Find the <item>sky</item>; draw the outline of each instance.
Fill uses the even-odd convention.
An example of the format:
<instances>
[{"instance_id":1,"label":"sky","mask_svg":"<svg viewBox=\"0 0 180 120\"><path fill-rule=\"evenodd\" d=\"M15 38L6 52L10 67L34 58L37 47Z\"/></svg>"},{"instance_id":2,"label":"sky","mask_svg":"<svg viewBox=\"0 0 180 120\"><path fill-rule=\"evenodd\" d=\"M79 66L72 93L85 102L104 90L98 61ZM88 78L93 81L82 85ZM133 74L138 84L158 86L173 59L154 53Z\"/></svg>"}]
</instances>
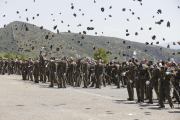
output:
<instances>
[{"instance_id":1,"label":"sky","mask_svg":"<svg viewBox=\"0 0 180 120\"><path fill-rule=\"evenodd\" d=\"M97 32L97 36L105 36L121 38L132 41L144 43L147 42L154 42L158 41L162 44L168 42L173 42L180 41L180 8L177 7L180 6L180 0L142 0L142 7L137 0L96 0L96 4L93 0L34 0L16 0L0 0L0 28L14 21L18 21L27 22L34 25L41 26L45 29L51 30L52 32L56 32L56 30L53 30L53 26L57 25L57 29L61 32L68 32L69 29L72 33L77 33L85 31L87 32L87 35L94 35L96 36L95 32ZM162 19L165 21L160 25L154 23L161 20ZM168 20L172 24L170 28L166 27ZM86 27L94 27L94 30L88 31ZM158 9L162 9L162 14L157 14ZM128 29L130 35L126 37L126 29ZM152 35L156 35L156 40L152 40ZM103 13L100 9L104 7L105 11ZM73 3L74 9L71 9L71 3ZM73 16L74 12L78 16L76 17ZM124 13L122 10L124 7L126 10ZM135 36L135 32L138 32L138 36ZM111 5L113 9L108 9ZM25 21L28 16L29 21ZM144 30L139 30L142 26ZM131 15L133 11L136 14ZM152 27L152 30L149 30L149 27ZM15 13L19 10L19 14ZM32 17L36 17L33 21ZM136 19L140 16L140 20ZM92 18L93 22L89 22ZM82 25L78 27L79 23ZM25 11L26 8L29 11ZM3 15L7 15L4 18ZM110 14L113 17L109 17ZM64 23L61 23L62 19ZM84 13L84 16L81 15ZM39 14L39 17L36 16ZM165 41L162 40L165 38ZM68 28L68 24L70 25ZM131 9L131 11L128 10ZM55 19L55 21L52 20ZM129 19L129 21L126 20Z\"/></svg>"}]
</instances>

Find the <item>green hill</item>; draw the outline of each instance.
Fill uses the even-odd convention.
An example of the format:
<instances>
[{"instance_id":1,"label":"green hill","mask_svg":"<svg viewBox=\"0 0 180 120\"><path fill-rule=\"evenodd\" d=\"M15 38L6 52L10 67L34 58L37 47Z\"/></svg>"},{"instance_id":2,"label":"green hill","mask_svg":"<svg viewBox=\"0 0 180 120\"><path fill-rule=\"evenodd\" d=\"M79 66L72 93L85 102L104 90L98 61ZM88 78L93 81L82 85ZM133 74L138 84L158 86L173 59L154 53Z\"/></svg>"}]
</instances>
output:
<instances>
[{"instance_id":1,"label":"green hill","mask_svg":"<svg viewBox=\"0 0 180 120\"><path fill-rule=\"evenodd\" d=\"M48 53L47 59L48 58L53 54L56 58L60 58L61 56L74 57L78 54L80 54L82 58L88 56L92 57L93 50L93 46L97 47L101 46L108 51L109 51L113 54L108 54L109 58L109 60L114 59L114 57L118 57L118 61L123 61L124 59L123 55L121 54L125 54L128 55L127 58L132 56L133 51L136 50L138 54L137 57L139 59L143 58L147 58L149 60L158 59L156 60L161 59L168 60L168 57L173 57L176 61L180 61L180 55L176 53L180 51L171 49L163 48L160 50L161 47L156 46L152 45L146 45L142 43L134 42L125 40L118 38L99 36L93 36L76 33L54 33L48 30L42 29L40 29L40 27L27 23L19 22L20 21L16 21L9 24L5 27L0 29L0 53L3 53L10 52L14 54L19 54L23 53L29 56L33 57L37 57L42 46L46 46L46 50ZM131 46L131 48L127 50L127 46ZM56 52L56 48L60 48L60 50ZM45 39L46 35L48 35L48 39ZM52 51L50 48L51 44L52 46ZM26 31L26 26L28 29L28 31ZM124 41L127 43L123 44L123 42ZM83 35L84 39L81 38ZM172 54L175 52L175 55ZM33 51L32 47L34 47ZM119 56L119 52L121 53ZM144 51L147 50L147 52Z\"/></svg>"}]
</instances>

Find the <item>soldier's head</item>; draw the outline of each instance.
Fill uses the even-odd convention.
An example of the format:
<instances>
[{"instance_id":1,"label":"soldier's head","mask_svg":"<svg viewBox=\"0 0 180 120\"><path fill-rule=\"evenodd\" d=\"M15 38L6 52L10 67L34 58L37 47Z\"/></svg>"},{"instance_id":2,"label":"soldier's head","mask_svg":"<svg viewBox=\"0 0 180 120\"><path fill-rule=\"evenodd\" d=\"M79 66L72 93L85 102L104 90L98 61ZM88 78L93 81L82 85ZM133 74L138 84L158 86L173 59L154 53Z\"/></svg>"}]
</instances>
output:
<instances>
[{"instance_id":1,"label":"soldier's head","mask_svg":"<svg viewBox=\"0 0 180 120\"><path fill-rule=\"evenodd\" d=\"M141 64L145 64L146 63L146 59L143 58L141 61Z\"/></svg>"},{"instance_id":2,"label":"soldier's head","mask_svg":"<svg viewBox=\"0 0 180 120\"><path fill-rule=\"evenodd\" d=\"M98 62L101 63L102 60L100 58Z\"/></svg>"},{"instance_id":3,"label":"soldier's head","mask_svg":"<svg viewBox=\"0 0 180 120\"><path fill-rule=\"evenodd\" d=\"M167 67L171 67L173 65L172 61L170 61L166 63Z\"/></svg>"},{"instance_id":4,"label":"soldier's head","mask_svg":"<svg viewBox=\"0 0 180 120\"><path fill-rule=\"evenodd\" d=\"M33 59L29 58L29 62L33 61L31 60Z\"/></svg>"},{"instance_id":5,"label":"soldier's head","mask_svg":"<svg viewBox=\"0 0 180 120\"><path fill-rule=\"evenodd\" d=\"M66 57L64 56L63 55L62 60L66 60Z\"/></svg>"},{"instance_id":6,"label":"soldier's head","mask_svg":"<svg viewBox=\"0 0 180 120\"><path fill-rule=\"evenodd\" d=\"M72 63L74 61L73 57L71 57L70 60Z\"/></svg>"},{"instance_id":7,"label":"soldier's head","mask_svg":"<svg viewBox=\"0 0 180 120\"><path fill-rule=\"evenodd\" d=\"M165 65L165 61L164 60L159 63L162 63L163 67Z\"/></svg>"},{"instance_id":8,"label":"soldier's head","mask_svg":"<svg viewBox=\"0 0 180 120\"><path fill-rule=\"evenodd\" d=\"M136 62L138 62L138 59L135 59Z\"/></svg>"},{"instance_id":9,"label":"soldier's head","mask_svg":"<svg viewBox=\"0 0 180 120\"><path fill-rule=\"evenodd\" d=\"M178 66L180 66L180 62L179 61Z\"/></svg>"},{"instance_id":10,"label":"soldier's head","mask_svg":"<svg viewBox=\"0 0 180 120\"><path fill-rule=\"evenodd\" d=\"M102 60L103 65L104 64L104 60Z\"/></svg>"},{"instance_id":11,"label":"soldier's head","mask_svg":"<svg viewBox=\"0 0 180 120\"><path fill-rule=\"evenodd\" d=\"M162 63L162 60L159 60L158 63Z\"/></svg>"},{"instance_id":12,"label":"soldier's head","mask_svg":"<svg viewBox=\"0 0 180 120\"><path fill-rule=\"evenodd\" d=\"M151 61L149 61L149 65L152 65L154 63Z\"/></svg>"}]
</instances>

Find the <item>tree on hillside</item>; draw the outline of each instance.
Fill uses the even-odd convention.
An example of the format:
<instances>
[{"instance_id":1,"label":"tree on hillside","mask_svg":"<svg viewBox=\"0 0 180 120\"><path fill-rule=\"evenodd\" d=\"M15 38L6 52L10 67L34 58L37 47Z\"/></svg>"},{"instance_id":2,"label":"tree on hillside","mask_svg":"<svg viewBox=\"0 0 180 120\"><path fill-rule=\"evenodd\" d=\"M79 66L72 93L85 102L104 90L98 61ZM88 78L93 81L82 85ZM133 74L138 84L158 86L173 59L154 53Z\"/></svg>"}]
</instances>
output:
<instances>
[{"instance_id":1,"label":"tree on hillside","mask_svg":"<svg viewBox=\"0 0 180 120\"><path fill-rule=\"evenodd\" d=\"M23 59L28 59L28 57L24 54L20 54L20 58Z\"/></svg>"},{"instance_id":2,"label":"tree on hillside","mask_svg":"<svg viewBox=\"0 0 180 120\"><path fill-rule=\"evenodd\" d=\"M96 60L102 59L103 60L106 62L108 61L108 57L106 51L106 50L101 47L98 47L93 53L93 58ZM99 55L99 53L100 53L100 54Z\"/></svg>"},{"instance_id":3,"label":"tree on hillside","mask_svg":"<svg viewBox=\"0 0 180 120\"><path fill-rule=\"evenodd\" d=\"M4 57L3 56L0 52L0 59Z\"/></svg>"},{"instance_id":4,"label":"tree on hillside","mask_svg":"<svg viewBox=\"0 0 180 120\"><path fill-rule=\"evenodd\" d=\"M4 57L7 58L13 58L13 54L8 52L4 54Z\"/></svg>"}]
</instances>

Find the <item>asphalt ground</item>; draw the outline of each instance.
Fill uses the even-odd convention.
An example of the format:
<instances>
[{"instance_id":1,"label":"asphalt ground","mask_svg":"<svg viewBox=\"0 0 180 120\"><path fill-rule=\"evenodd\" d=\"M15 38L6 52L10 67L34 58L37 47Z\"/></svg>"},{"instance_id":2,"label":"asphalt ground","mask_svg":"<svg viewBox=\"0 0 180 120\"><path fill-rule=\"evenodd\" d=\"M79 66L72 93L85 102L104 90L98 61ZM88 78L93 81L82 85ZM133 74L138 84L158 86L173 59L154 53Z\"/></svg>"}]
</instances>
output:
<instances>
[{"instance_id":1,"label":"asphalt ground","mask_svg":"<svg viewBox=\"0 0 180 120\"><path fill-rule=\"evenodd\" d=\"M67 88L58 88L55 85L54 88L49 88L49 83L34 83L27 80L23 81L21 76L17 75L9 75L0 75L0 120L180 120L180 107L177 103L173 105L176 107L173 109L171 109L167 101L166 101L164 109L159 109L158 101L154 99L154 104L140 103L137 104L136 101L127 101L128 95L127 88L116 89L116 86L111 85L107 85L107 87L102 87L101 89L89 88L75 87L67 86ZM136 93L135 94L135 100L137 100ZM154 98L156 98L155 93L154 94Z\"/></svg>"}]
</instances>

